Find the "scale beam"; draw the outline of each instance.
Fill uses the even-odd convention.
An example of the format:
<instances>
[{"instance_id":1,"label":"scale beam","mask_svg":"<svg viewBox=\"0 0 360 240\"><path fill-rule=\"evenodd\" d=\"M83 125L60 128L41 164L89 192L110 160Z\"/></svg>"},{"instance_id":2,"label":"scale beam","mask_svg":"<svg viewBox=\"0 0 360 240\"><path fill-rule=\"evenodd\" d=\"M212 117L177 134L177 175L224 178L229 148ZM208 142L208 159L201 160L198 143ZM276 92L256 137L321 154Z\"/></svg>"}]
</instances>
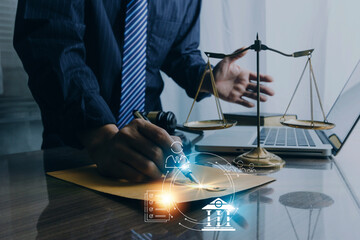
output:
<instances>
[{"instance_id":1,"label":"scale beam","mask_svg":"<svg viewBox=\"0 0 360 240\"><path fill-rule=\"evenodd\" d=\"M259 47L254 44L250 46L241 50L236 51L230 54L218 53L209 52L205 52L206 56L210 58L213 58L222 59L226 57L234 57L248 50L255 50ZM280 51L269 47L263 44L261 44L261 50L269 50L287 57L292 57L296 58L300 57L307 56L311 55L314 50L315 49L311 49L295 52L291 54L284 53Z\"/></svg>"}]
</instances>

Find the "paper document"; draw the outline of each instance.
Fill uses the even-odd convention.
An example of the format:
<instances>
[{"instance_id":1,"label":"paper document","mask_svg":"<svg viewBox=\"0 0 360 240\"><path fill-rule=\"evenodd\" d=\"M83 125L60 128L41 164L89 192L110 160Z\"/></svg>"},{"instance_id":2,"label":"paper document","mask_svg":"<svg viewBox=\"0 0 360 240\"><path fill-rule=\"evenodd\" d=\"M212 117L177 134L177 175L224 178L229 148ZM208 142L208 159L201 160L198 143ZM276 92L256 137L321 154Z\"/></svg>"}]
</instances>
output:
<instances>
[{"instance_id":1,"label":"paper document","mask_svg":"<svg viewBox=\"0 0 360 240\"><path fill-rule=\"evenodd\" d=\"M92 165L84 167L46 173L49 175L84 187L101 192L132 199L144 200L144 194L149 190L160 190L171 194L175 202L180 203L224 196L252 188L274 181L276 179L265 176L257 176L248 174L226 171L222 169L209 167L198 165L191 165L191 169L194 174L207 189L221 189L221 191L211 191L199 187L194 187L194 184L178 184L179 182L186 183L187 179L180 173L175 170L172 177L168 177L159 181L140 183L130 183L123 180L119 180L103 177L98 173L95 165Z\"/></svg>"}]
</instances>

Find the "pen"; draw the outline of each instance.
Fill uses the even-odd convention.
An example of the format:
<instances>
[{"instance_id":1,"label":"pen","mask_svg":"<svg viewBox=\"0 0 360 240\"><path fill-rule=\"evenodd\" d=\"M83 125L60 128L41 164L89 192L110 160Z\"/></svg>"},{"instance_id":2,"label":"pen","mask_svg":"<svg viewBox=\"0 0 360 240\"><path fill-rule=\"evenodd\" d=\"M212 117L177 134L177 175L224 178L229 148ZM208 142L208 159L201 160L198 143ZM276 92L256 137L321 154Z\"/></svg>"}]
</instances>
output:
<instances>
[{"instance_id":1,"label":"pen","mask_svg":"<svg viewBox=\"0 0 360 240\"><path fill-rule=\"evenodd\" d=\"M181 161L174 161L176 167L181 171L184 176L188 178L191 182L198 184L200 184L200 183L196 177L193 174L191 170L188 166L189 165L183 165L179 162ZM147 121L150 122L149 119L140 112L136 110L133 111L133 115L135 118L139 118ZM176 152L181 152L181 153L178 154L181 160L183 158L187 159L185 155L184 155L181 150L183 149L175 149ZM174 148L179 148L179 147L175 145Z\"/></svg>"}]
</instances>

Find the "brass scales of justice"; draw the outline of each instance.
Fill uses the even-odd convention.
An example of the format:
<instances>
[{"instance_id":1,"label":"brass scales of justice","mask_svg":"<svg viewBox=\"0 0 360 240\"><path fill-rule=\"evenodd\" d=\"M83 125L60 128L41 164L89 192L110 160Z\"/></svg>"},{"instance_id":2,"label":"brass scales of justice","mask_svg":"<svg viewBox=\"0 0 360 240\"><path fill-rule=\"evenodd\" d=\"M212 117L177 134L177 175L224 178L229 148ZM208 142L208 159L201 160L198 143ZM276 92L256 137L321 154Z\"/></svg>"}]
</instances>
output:
<instances>
[{"instance_id":1,"label":"brass scales of justice","mask_svg":"<svg viewBox=\"0 0 360 240\"><path fill-rule=\"evenodd\" d=\"M204 71L196 94L185 123L184 122L184 127L195 130L213 130L229 128L237 124L236 121L225 119L222 111L211 65L209 58L215 58L222 59L226 57L232 57L248 50L252 50L256 51L257 71L257 90L257 147L236 157L233 162L235 165L250 166L261 168L281 168L286 163L280 157L272 153L268 152L265 148L261 147L260 140L260 62L259 58L261 50L269 50L287 57L292 57L296 58L306 56L308 57L304 68L287 107L280 121L282 125L295 128L321 130L332 129L336 125L327 121L326 117L320 97L318 86L315 77L311 60L313 49L295 52L291 54L287 54L269 47L261 43L257 35L254 44L248 47L230 54L205 52L206 56L208 57L207 66ZM213 120L193 121L189 122L189 118L205 78L208 69L209 71L211 84L216 104L219 119ZM311 120L305 120L293 119L287 120L286 117L287 112L294 98L306 70L309 65L310 91L310 98ZM324 120L322 121L318 121L314 120L313 109L313 84L315 87Z\"/></svg>"}]
</instances>

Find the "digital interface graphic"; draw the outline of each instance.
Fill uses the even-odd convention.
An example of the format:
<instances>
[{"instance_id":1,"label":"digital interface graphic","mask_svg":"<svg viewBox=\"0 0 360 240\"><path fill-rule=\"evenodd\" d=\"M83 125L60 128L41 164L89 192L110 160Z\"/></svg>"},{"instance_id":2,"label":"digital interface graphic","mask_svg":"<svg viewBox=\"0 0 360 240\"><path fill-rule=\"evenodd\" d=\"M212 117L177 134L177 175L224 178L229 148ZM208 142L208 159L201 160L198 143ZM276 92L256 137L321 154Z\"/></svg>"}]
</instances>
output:
<instances>
[{"instance_id":1,"label":"digital interface graphic","mask_svg":"<svg viewBox=\"0 0 360 240\"><path fill-rule=\"evenodd\" d=\"M170 220L170 201L164 193L160 190L149 190L145 193L144 220L146 222L166 222Z\"/></svg>"},{"instance_id":2,"label":"digital interface graphic","mask_svg":"<svg viewBox=\"0 0 360 240\"><path fill-rule=\"evenodd\" d=\"M175 156L171 155L167 157L165 161L165 168L168 169L172 169L177 167L177 165L187 164L188 160L185 156Z\"/></svg>"},{"instance_id":3,"label":"digital interface graphic","mask_svg":"<svg viewBox=\"0 0 360 240\"><path fill-rule=\"evenodd\" d=\"M165 164L168 169L163 179L163 183L162 190L148 190L145 197L145 207L144 212L145 218L145 222L157 222L162 223L175 220L180 227L195 231L236 231L231 222L234 214L237 214L238 208L234 206L235 190L233 179L238 177L242 173L253 173L257 171L251 166L247 168L243 166L239 168L235 167L225 159L213 153L199 152L186 155L180 155L182 152L171 149L173 155L169 155L166 159ZM210 167L221 169L227 181L226 186L219 187L210 185L206 183L196 184L183 179L181 168L185 165L187 166L197 158L205 159L200 164ZM232 193L223 199L219 197L214 199L204 200L204 205L200 206L195 215L192 210L191 213L184 208L184 204L178 204L173 197L177 195L174 191L175 187L179 185L197 189L200 191L219 192L230 189ZM201 180L203 176L198 176Z\"/></svg>"},{"instance_id":4,"label":"digital interface graphic","mask_svg":"<svg viewBox=\"0 0 360 240\"><path fill-rule=\"evenodd\" d=\"M202 231L235 231L235 229L230 225L230 221L232 214L232 213L235 209L233 206L224 201L220 198L217 198L204 207L203 206L202 210L206 210L207 214L207 223L202 229ZM216 218L216 222L212 221L211 214L212 216L212 212L215 212Z\"/></svg>"},{"instance_id":5,"label":"digital interface graphic","mask_svg":"<svg viewBox=\"0 0 360 240\"><path fill-rule=\"evenodd\" d=\"M189 161L185 155L183 153L183 147L182 143L178 141L174 141L171 145L170 149L173 154L168 155L165 161L165 168L167 169L171 169L175 168L179 166L185 166L183 165L189 163Z\"/></svg>"},{"instance_id":6,"label":"digital interface graphic","mask_svg":"<svg viewBox=\"0 0 360 240\"><path fill-rule=\"evenodd\" d=\"M192 215L184 209L182 209L182 206L173 201L174 206L171 210L181 214L176 220L179 221L178 225L184 228L195 231L222 231L221 229L226 226L227 222L226 223L227 218L226 214L224 215L222 210L220 215L216 215L221 212L217 212L212 210L210 215L208 215L208 211L202 208L206 207L205 205L200 207L196 215ZM236 177L240 172L237 168L232 165L225 159L215 154L202 152L203 153L195 153L187 155L187 158L193 160L200 157L204 159L209 159L209 161L202 162L202 164L220 169L222 170L227 180L227 184L226 188L231 190L232 192L227 203L229 207L233 204L235 193L235 187L233 181L233 177ZM170 189L172 189L179 182L179 178L181 175L181 171L177 168L171 178ZM199 186L199 190L203 190L208 191L210 186L203 182L203 186ZM229 214L229 224L231 220L231 216ZM232 211L232 213L236 211L235 207ZM217 191L221 191L224 189L220 189ZM234 227L231 231L235 231ZM191 183L189 187L192 187ZM210 202L207 204L211 204L211 200Z\"/></svg>"}]
</instances>

